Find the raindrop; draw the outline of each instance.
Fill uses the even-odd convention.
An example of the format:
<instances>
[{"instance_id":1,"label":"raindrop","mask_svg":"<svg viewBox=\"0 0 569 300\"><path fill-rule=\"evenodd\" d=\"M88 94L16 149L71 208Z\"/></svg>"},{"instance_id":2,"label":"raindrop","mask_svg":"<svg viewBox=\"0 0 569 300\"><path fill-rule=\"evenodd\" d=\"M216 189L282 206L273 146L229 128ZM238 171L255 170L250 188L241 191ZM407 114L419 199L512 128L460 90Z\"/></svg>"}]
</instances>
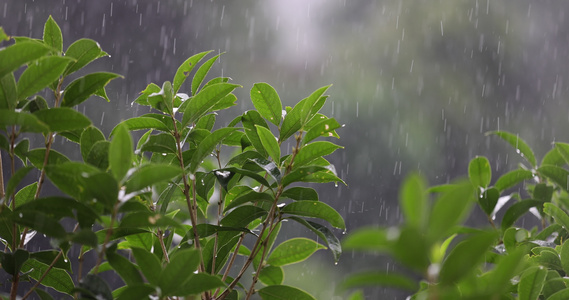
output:
<instances>
[{"instance_id":1,"label":"raindrop","mask_svg":"<svg viewBox=\"0 0 569 300\"><path fill-rule=\"evenodd\" d=\"M19 218L23 218L23 214L21 213L19 213Z\"/></svg>"},{"instance_id":2,"label":"raindrop","mask_svg":"<svg viewBox=\"0 0 569 300\"><path fill-rule=\"evenodd\" d=\"M102 115L100 123L101 127L103 124L104 119L105 115L105 112L103 112Z\"/></svg>"}]
</instances>

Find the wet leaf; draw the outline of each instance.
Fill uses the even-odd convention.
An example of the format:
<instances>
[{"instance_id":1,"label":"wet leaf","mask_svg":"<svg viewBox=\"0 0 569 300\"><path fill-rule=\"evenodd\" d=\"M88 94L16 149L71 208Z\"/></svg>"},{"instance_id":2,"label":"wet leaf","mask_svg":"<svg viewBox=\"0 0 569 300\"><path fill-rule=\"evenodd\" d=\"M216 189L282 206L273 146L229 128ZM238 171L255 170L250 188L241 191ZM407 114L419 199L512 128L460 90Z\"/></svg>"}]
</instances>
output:
<instances>
[{"instance_id":1,"label":"wet leaf","mask_svg":"<svg viewBox=\"0 0 569 300\"><path fill-rule=\"evenodd\" d=\"M300 200L305 200L318 201L319 199L317 191L312 188L304 187L292 187L283 191L282 195L281 193L281 198L287 198L299 201Z\"/></svg>"},{"instance_id":2,"label":"wet leaf","mask_svg":"<svg viewBox=\"0 0 569 300\"><path fill-rule=\"evenodd\" d=\"M192 173L195 173L201 163L207 156L211 154L217 145L229 134L238 129L236 128L220 128L209 135L202 140L192 158L191 158L189 171Z\"/></svg>"},{"instance_id":3,"label":"wet leaf","mask_svg":"<svg viewBox=\"0 0 569 300\"><path fill-rule=\"evenodd\" d=\"M280 157L281 153L279 144L278 144L277 140L273 135L270 130L263 126L255 125L257 132L259 138L264 148L268 154L273 160L277 165L280 165Z\"/></svg>"},{"instance_id":4,"label":"wet leaf","mask_svg":"<svg viewBox=\"0 0 569 300\"><path fill-rule=\"evenodd\" d=\"M411 291L415 291L418 289L418 285L415 281L404 275L392 273L386 273L378 271L372 271L368 272L363 272L349 275L337 288L339 291L343 291L354 288L373 287L391 287Z\"/></svg>"},{"instance_id":5,"label":"wet leaf","mask_svg":"<svg viewBox=\"0 0 569 300\"><path fill-rule=\"evenodd\" d=\"M426 195L426 183L423 177L416 173L415 174L408 176L405 180L401 188L399 201L407 224L420 228L424 226L427 220L428 214L428 205Z\"/></svg>"},{"instance_id":6,"label":"wet leaf","mask_svg":"<svg viewBox=\"0 0 569 300\"><path fill-rule=\"evenodd\" d=\"M484 191L479 197L478 202L483 211L489 216L492 216L492 214L500 197L500 192L495 188L489 188Z\"/></svg>"},{"instance_id":7,"label":"wet leaf","mask_svg":"<svg viewBox=\"0 0 569 300\"><path fill-rule=\"evenodd\" d=\"M215 62L223 53L221 53L209 59L201 65L192 79L191 90L192 95L196 95L201 85L207 74L208 73Z\"/></svg>"},{"instance_id":8,"label":"wet leaf","mask_svg":"<svg viewBox=\"0 0 569 300\"><path fill-rule=\"evenodd\" d=\"M198 273L193 275L181 285L178 288L173 294L181 296L193 295L216 289L216 288L225 287L225 285L219 277L207 274L202 273Z\"/></svg>"},{"instance_id":9,"label":"wet leaf","mask_svg":"<svg viewBox=\"0 0 569 300\"><path fill-rule=\"evenodd\" d=\"M138 270L137 266L131 262L125 257L113 251L106 251L106 257L110 265L114 269L127 285L139 284L143 283L143 279Z\"/></svg>"},{"instance_id":10,"label":"wet leaf","mask_svg":"<svg viewBox=\"0 0 569 300\"><path fill-rule=\"evenodd\" d=\"M491 178L491 169L490 164L487 158L482 156L480 156L471 160L469 164L468 170L470 182L475 186L486 188L490 184Z\"/></svg>"},{"instance_id":11,"label":"wet leaf","mask_svg":"<svg viewBox=\"0 0 569 300\"><path fill-rule=\"evenodd\" d=\"M317 159L327 155L332 154L335 150L343 148L330 142L324 141L317 141L304 146L301 148L294 159L293 166L294 168L307 165L313 161Z\"/></svg>"},{"instance_id":12,"label":"wet leaf","mask_svg":"<svg viewBox=\"0 0 569 300\"><path fill-rule=\"evenodd\" d=\"M30 253L23 249L18 249L13 253L3 252L1 256L1 260L2 268L9 274L13 276L19 273L22 266L30 257Z\"/></svg>"},{"instance_id":13,"label":"wet leaf","mask_svg":"<svg viewBox=\"0 0 569 300\"><path fill-rule=\"evenodd\" d=\"M260 271L258 279L264 284L269 286L272 285L279 285L283 283L284 279L284 272L282 268L282 267L273 266L269 265L264 267Z\"/></svg>"},{"instance_id":14,"label":"wet leaf","mask_svg":"<svg viewBox=\"0 0 569 300\"><path fill-rule=\"evenodd\" d=\"M25 177L33 168L31 167L23 167L19 169L18 169L15 174L12 175L8 181L6 186L5 195L7 195L7 197L11 197L14 192L16 191L17 187L20 183Z\"/></svg>"},{"instance_id":15,"label":"wet leaf","mask_svg":"<svg viewBox=\"0 0 569 300\"><path fill-rule=\"evenodd\" d=\"M70 45L64 55L75 59L75 61L71 62L67 67L64 73L64 77L82 68L91 62L96 59L105 56L109 55L101 49L99 44L95 41L90 39L83 38L74 42Z\"/></svg>"},{"instance_id":16,"label":"wet leaf","mask_svg":"<svg viewBox=\"0 0 569 300\"><path fill-rule=\"evenodd\" d=\"M544 213L554 218L556 222L565 228L565 230L569 230L569 217L563 210L556 206L552 203L545 203L544 206Z\"/></svg>"},{"instance_id":17,"label":"wet leaf","mask_svg":"<svg viewBox=\"0 0 569 300\"><path fill-rule=\"evenodd\" d=\"M249 205L245 205L236 208L224 217L221 221L221 226L240 227L246 227L249 223L258 218L265 216L268 212L264 209L260 207Z\"/></svg>"},{"instance_id":18,"label":"wet leaf","mask_svg":"<svg viewBox=\"0 0 569 300\"><path fill-rule=\"evenodd\" d=\"M113 299L111 290L107 283L103 279L97 275L91 274L87 274L78 285L82 289L83 289L81 293L81 297L94 299L101 300L111 300Z\"/></svg>"},{"instance_id":19,"label":"wet leaf","mask_svg":"<svg viewBox=\"0 0 569 300\"><path fill-rule=\"evenodd\" d=\"M331 118L329 119L325 119L320 121L310 128L303 138L303 144L306 144L316 138L321 136L326 137L331 137L340 138L334 130L342 127L335 119Z\"/></svg>"},{"instance_id":20,"label":"wet leaf","mask_svg":"<svg viewBox=\"0 0 569 300\"><path fill-rule=\"evenodd\" d=\"M27 152L26 155L27 159L31 162L33 166L40 170L43 169L43 165L45 160L45 156L46 148L39 148L37 149L33 149ZM67 157L59 152L54 150L50 150L47 162L48 165L64 163L71 161Z\"/></svg>"},{"instance_id":21,"label":"wet leaf","mask_svg":"<svg viewBox=\"0 0 569 300\"><path fill-rule=\"evenodd\" d=\"M40 110L33 113L34 116L38 118L41 122L45 123L49 127L50 131L56 132L65 131L69 131L77 129L82 129L90 125L91 125L91 121L84 115L70 108L62 107L58 108L55 108Z\"/></svg>"},{"instance_id":22,"label":"wet leaf","mask_svg":"<svg viewBox=\"0 0 569 300\"><path fill-rule=\"evenodd\" d=\"M531 207L539 207L544 204L542 201L534 200L525 200L515 203L514 205L510 206L503 217L501 226L502 230L505 230L514 224L517 219L523 215L528 212Z\"/></svg>"},{"instance_id":23,"label":"wet leaf","mask_svg":"<svg viewBox=\"0 0 569 300\"><path fill-rule=\"evenodd\" d=\"M225 83L219 83L207 87L203 89L197 94L187 101L189 101L188 105L186 106L182 120L182 126L194 123L202 116L212 111L213 107L221 100L236 88L241 87L240 85Z\"/></svg>"},{"instance_id":24,"label":"wet leaf","mask_svg":"<svg viewBox=\"0 0 569 300\"><path fill-rule=\"evenodd\" d=\"M125 125L120 125L117 130L111 141L109 148L109 164L111 171L114 176L116 180L121 181L125 176L132 165L133 146L133 142L129 132Z\"/></svg>"},{"instance_id":25,"label":"wet leaf","mask_svg":"<svg viewBox=\"0 0 569 300\"><path fill-rule=\"evenodd\" d=\"M172 135L167 133L162 133L155 135L150 135L145 143L141 147L141 151L147 151L159 153L176 153L177 151L176 141Z\"/></svg>"},{"instance_id":26,"label":"wet leaf","mask_svg":"<svg viewBox=\"0 0 569 300\"><path fill-rule=\"evenodd\" d=\"M61 52L63 48L63 39L62 35L61 30L58 25L54 20L50 14L44 26L43 39L44 43L49 46L53 48L59 52Z\"/></svg>"},{"instance_id":27,"label":"wet leaf","mask_svg":"<svg viewBox=\"0 0 569 300\"><path fill-rule=\"evenodd\" d=\"M520 281L518 285L518 296L520 300L534 300L538 298L540 294L544 284L546 278L547 272L545 268L538 266L534 266L536 267L531 267L526 270L521 277Z\"/></svg>"},{"instance_id":28,"label":"wet leaf","mask_svg":"<svg viewBox=\"0 0 569 300\"><path fill-rule=\"evenodd\" d=\"M335 262L338 262L342 251L342 247L340 242L338 239L328 228L317 223L306 220L296 217L288 217L288 218L296 221L303 225L312 231L319 236L322 240L326 241L327 244L334 257Z\"/></svg>"},{"instance_id":29,"label":"wet leaf","mask_svg":"<svg viewBox=\"0 0 569 300\"><path fill-rule=\"evenodd\" d=\"M461 182L451 186L442 193L435 202L431 214L427 227L428 229L427 234L430 240L434 241L449 235L453 227L463 221L468 214L474 201L474 190L472 185L468 182Z\"/></svg>"},{"instance_id":30,"label":"wet leaf","mask_svg":"<svg viewBox=\"0 0 569 300\"><path fill-rule=\"evenodd\" d=\"M192 56L182 63L177 70L173 80L173 89L176 94L181 86L190 74L193 69L202 58L213 51L205 51L200 53L199 53Z\"/></svg>"},{"instance_id":31,"label":"wet leaf","mask_svg":"<svg viewBox=\"0 0 569 300\"><path fill-rule=\"evenodd\" d=\"M266 83L255 83L252 88L250 92L250 96L254 106L261 115L266 119L277 126L279 126L282 116L282 106L281 101L278 94L272 86Z\"/></svg>"},{"instance_id":32,"label":"wet leaf","mask_svg":"<svg viewBox=\"0 0 569 300\"><path fill-rule=\"evenodd\" d=\"M312 240L304 238L293 238L285 241L277 246L271 253L268 259L267 258L267 263L273 266L282 266L292 264L306 260L309 257L315 252L321 249L326 249L326 247Z\"/></svg>"},{"instance_id":33,"label":"wet leaf","mask_svg":"<svg viewBox=\"0 0 569 300\"><path fill-rule=\"evenodd\" d=\"M25 132L37 132L46 133L50 130L47 124L41 121L33 114L16 112L8 110L0 110L0 129L9 126L20 126L20 131Z\"/></svg>"},{"instance_id":34,"label":"wet leaf","mask_svg":"<svg viewBox=\"0 0 569 300\"><path fill-rule=\"evenodd\" d=\"M158 286L160 287L163 296L171 295L175 295L176 290L189 279L197 269L200 263L200 255L197 249L180 249L171 256L170 261L162 271L158 280Z\"/></svg>"},{"instance_id":35,"label":"wet leaf","mask_svg":"<svg viewBox=\"0 0 569 300\"><path fill-rule=\"evenodd\" d=\"M72 58L56 56L48 56L40 59L34 63L30 64L20 77L17 84L18 96L19 99L24 99L40 91L55 81L58 80L69 63L73 61Z\"/></svg>"},{"instance_id":36,"label":"wet leaf","mask_svg":"<svg viewBox=\"0 0 569 300\"><path fill-rule=\"evenodd\" d=\"M73 281L69 275L66 271L58 268L52 268L47 274L47 275L42 281L42 285L53 288L58 291L63 293L70 294L74 287ZM34 259L28 259L24 264L22 268L22 272L26 273L32 278L37 280L47 271L48 265L40 262Z\"/></svg>"},{"instance_id":37,"label":"wet leaf","mask_svg":"<svg viewBox=\"0 0 569 300\"><path fill-rule=\"evenodd\" d=\"M526 180L533 178L534 175L532 171L528 170L521 169L517 169L509 172L503 175L497 180L495 184L495 188L500 192L512 187Z\"/></svg>"},{"instance_id":38,"label":"wet leaf","mask_svg":"<svg viewBox=\"0 0 569 300\"><path fill-rule=\"evenodd\" d=\"M61 105L65 107L72 107L83 102L93 95L97 95L97 92L104 88L111 80L121 76L117 74L104 72L98 72L96 73L92 73L76 79L66 87L63 99ZM108 98L102 97L103 98L108 101Z\"/></svg>"},{"instance_id":39,"label":"wet leaf","mask_svg":"<svg viewBox=\"0 0 569 300\"><path fill-rule=\"evenodd\" d=\"M126 188L126 193L128 193L139 190L143 188L162 181L167 181L181 174L182 172L180 168L167 165L152 164L148 164L137 168L127 180L125 184Z\"/></svg>"},{"instance_id":40,"label":"wet leaf","mask_svg":"<svg viewBox=\"0 0 569 300\"><path fill-rule=\"evenodd\" d=\"M170 129L162 122L158 119L149 117L142 116L140 117L136 117L128 119L120 123L126 125L129 131L133 131L145 129L155 129L166 132L169 132ZM119 125L116 126L111 132L110 136L113 136Z\"/></svg>"},{"instance_id":41,"label":"wet leaf","mask_svg":"<svg viewBox=\"0 0 569 300\"><path fill-rule=\"evenodd\" d=\"M16 108L18 100L17 87L15 79L13 73L10 73L0 78L0 109L6 109L13 110Z\"/></svg>"},{"instance_id":42,"label":"wet leaf","mask_svg":"<svg viewBox=\"0 0 569 300\"><path fill-rule=\"evenodd\" d=\"M257 291L260 297L264 300L283 300L287 299L304 300L315 300L315 298L306 292L294 287L283 285L271 285L266 287L262 288Z\"/></svg>"},{"instance_id":43,"label":"wet leaf","mask_svg":"<svg viewBox=\"0 0 569 300\"><path fill-rule=\"evenodd\" d=\"M569 184L568 180L569 176L569 171L557 166L550 165L546 165L541 167L537 170L539 174L545 176L556 184L561 188L569 192Z\"/></svg>"},{"instance_id":44,"label":"wet leaf","mask_svg":"<svg viewBox=\"0 0 569 300\"><path fill-rule=\"evenodd\" d=\"M512 134L504 131L493 131L488 133L485 135L489 135L493 134L498 136L510 144L516 151L519 154L523 157L530 163L532 167L536 167L536 161L534 153L524 140L523 140L517 135Z\"/></svg>"},{"instance_id":45,"label":"wet leaf","mask_svg":"<svg viewBox=\"0 0 569 300\"><path fill-rule=\"evenodd\" d=\"M41 43L40 43L30 41L28 42L17 43L0 50L0 78L2 78L8 74L18 69L23 65L38 59L50 51L49 47Z\"/></svg>"},{"instance_id":46,"label":"wet leaf","mask_svg":"<svg viewBox=\"0 0 569 300\"><path fill-rule=\"evenodd\" d=\"M294 202L287 205L281 209L281 213L308 217L321 219L326 221L336 228L345 229L345 224L343 219L339 213L331 207L323 202L315 201L297 201L299 202Z\"/></svg>"},{"instance_id":47,"label":"wet leaf","mask_svg":"<svg viewBox=\"0 0 569 300\"><path fill-rule=\"evenodd\" d=\"M80 140L81 154L84 161L86 161L89 153L94 144L99 141L105 140L105 137L101 131L97 127L91 126L86 128L81 134Z\"/></svg>"},{"instance_id":48,"label":"wet leaf","mask_svg":"<svg viewBox=\"0 0 569 300\"><path fill-rule=\"evenodd\" d=\"M263 169L279 184L282 178L282 175L277 165L273 162L260 158L259 158L252 159L253 162Z\"/></svg>"}]
</instances>

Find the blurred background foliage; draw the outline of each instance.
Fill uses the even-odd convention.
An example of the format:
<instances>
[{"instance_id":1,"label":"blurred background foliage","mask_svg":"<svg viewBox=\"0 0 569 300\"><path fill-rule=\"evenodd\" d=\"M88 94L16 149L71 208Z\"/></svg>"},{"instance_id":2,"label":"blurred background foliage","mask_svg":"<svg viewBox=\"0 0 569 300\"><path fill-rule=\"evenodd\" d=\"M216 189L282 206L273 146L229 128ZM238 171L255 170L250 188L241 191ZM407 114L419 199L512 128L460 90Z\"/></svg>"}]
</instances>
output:
<instances>
[{"instance_id":1,"label":"blurred background foliage","mask_svg":"<svg viewBox=\"0 0 569 300\"><path fill-rule=\"evenodd\" d=\"M225 53L216 67L216 75L229 76L246 88L236 92L239 99L234 111L219 118L227 124L237 112L252 108L248 95L253 82L267 82L277 89L285 105L293 105L316 88L332 83L331 98L323 112L346 126L339 131L344 149L331 158L346 186L319 188L321 198L344 214L349 229L371 224L388 225L401 222L396 193L401 180L410 170L420 170L432 184L441 184L466 173L469 160L476 155L487 155L497 175L514 168L522 160L503 143L484 134L491 130L507 130L525 139L541 158L554 141L569 141L569 133L565 129L569 120L567 61L569 57L569 3L563 1L417 0L272 0L212 1L60 0L0 0L0 24L9 35L41 37L44 22L50 14L61 26L66 44L83 37L95 39L112 56L90 66L91 70L108 70L126 76L109 84L110 105L102 102L81 107L95 124L101 124L106 135L119 121L148 111L131 103L148 83L169 80L179 64L192 54L211 49ZM389 269L397 267L385 258L346 253L336 267L330 257L319 257L295 268L287 280L301 282L320 299L331 298L330 283L343 279L343 273L358 270L372 264ZM367 293L372 298L405 295L389 290L374 290ZM55 146L65 152L65 144Z\"/></svg>"}]
</instances>

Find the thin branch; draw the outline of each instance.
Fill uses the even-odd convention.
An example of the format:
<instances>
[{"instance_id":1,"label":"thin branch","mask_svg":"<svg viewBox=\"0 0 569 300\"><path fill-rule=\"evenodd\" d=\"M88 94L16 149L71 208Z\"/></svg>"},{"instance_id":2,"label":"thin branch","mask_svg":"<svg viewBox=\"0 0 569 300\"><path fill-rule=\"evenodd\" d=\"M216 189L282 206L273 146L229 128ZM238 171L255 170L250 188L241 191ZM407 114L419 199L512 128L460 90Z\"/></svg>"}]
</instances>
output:
<instances>
[{"instance_id":1,"label":"thin branch","mask_svg":"<svg viewBox=\"0 0 569 300\"><path fill-rule=\"evenodd\" d=\"M63 254L63 250L60 250L58 254L51 263L46 270L42 275L30 289L21 299L22 300L24 300L31 295L31 294L40 284L57 262Z\"/></svg>"},{"instance_id":2,"label":"thin branch","mask_svg":"<svg viewBox=\"0 0 569 300\"><path fill-rule=\"evenodd\" d=\"M161 246L162 252L163 250L164 257L167 263L171 262L170 261L166 249L164 242L164 238L163 233L161 229L158 229L157 234L156 234L159 240L159 242Z\"/></svg>"},{"instance_id":3,"label":"thin branch","mask_svg":"<svg viewBox=\"0 0 569 300\"><path fill-rule=\"evenodd\" d=\"M102 263L103 257L106 251L106 248L112 234L115 220L116 219L119 201L117 201L114 206L113 209L111 217L110 224L105 237L104 243L102 244L101 251L98 256L98 258L96 264L94 268L94 274L97 274L100 264Z\"/></svg>"}]
</instances>

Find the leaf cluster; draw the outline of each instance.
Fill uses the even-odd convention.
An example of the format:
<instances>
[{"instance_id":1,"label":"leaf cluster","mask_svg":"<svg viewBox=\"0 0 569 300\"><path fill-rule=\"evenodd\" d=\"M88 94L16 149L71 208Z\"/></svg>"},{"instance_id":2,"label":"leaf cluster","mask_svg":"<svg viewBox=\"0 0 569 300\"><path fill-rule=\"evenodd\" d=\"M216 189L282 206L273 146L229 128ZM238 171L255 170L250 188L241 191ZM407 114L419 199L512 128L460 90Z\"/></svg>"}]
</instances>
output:
<instances>
[{"instance_id":1,"label":"leaf cluster","mask_svg":"<svg viewBox=\"0 0 569 300\"><path fill-rule=\"evenodd\" d=\"M35 294L44 299L52 299L39 285L77 298L98 299L131 299L183 297L190 299L196 295L204 299L249 299L254 293L265 299L314 299L307 292L284 284L283 266L303 261L319 250L329 248L337 262L343 249L330 227L346 230L344 220L336 210L318 199L318 192L302 183L344 182L336 175L334 166L323 157L342 147L325 139L338 136L335 130L341 127L336 120L319 113L325 103L329 86L322 87L292 107L283 108L278 93L267 83L255 83L250 94L255 109L235 117L226 127L217 123L217 113L234 105L237 99L233 91L241 86L224 77L209 78L208 73L221 54L208 58L209 51L193 55L181 64L171 81L148 85L134 102L152 108L154 112L122 121L116 125L108 137L75 107L95 95L109 101L104 87L121 75L100 72L74 77L75 72L97 59L107 55L94 40L80 39L64 50L61 30L51 16L45 24L43 39L12 37L15 42L0 50L0 155L8 154L10 166L0 165L0 173L10 180L5 184L0 180L0 238L6 249L0 255L2 269L12 277L10 299L16 299L19 281L31 281L35 284L22 298ZM274 245L284 220L293 220L314 232L314 237L325 244L306 238L292 238ZM81 153L82 161L72 161L64 154L51 148L56 139L67 141ZM26 248L37 232L50 238L53 249L34 252ZM113 291L100 274L104 271L112 271L125 283ZM24 133L40 134L45 142L44 147L30 149L31 142ZM43 195L42 185L48 179L64 196ZM83 271L83 261L90 252L98 258L92 269ZM253 277L251 287L244 287L239 281L246 273ZM80 247L80 257L68 257L72 246ZM20 187L29 175L38 175L36 182ZM48 100L37 94L46 90L53 96ZM138 140L133 139L132 131L145 131ZM235 263L238 256L245 258L243 266ZM74 223L73 229L64 226L62 221ZM73 269L70 260L78 263L78 269ZM0 40L11 40L3 34Z\"/></svg>"}]
</instances>

